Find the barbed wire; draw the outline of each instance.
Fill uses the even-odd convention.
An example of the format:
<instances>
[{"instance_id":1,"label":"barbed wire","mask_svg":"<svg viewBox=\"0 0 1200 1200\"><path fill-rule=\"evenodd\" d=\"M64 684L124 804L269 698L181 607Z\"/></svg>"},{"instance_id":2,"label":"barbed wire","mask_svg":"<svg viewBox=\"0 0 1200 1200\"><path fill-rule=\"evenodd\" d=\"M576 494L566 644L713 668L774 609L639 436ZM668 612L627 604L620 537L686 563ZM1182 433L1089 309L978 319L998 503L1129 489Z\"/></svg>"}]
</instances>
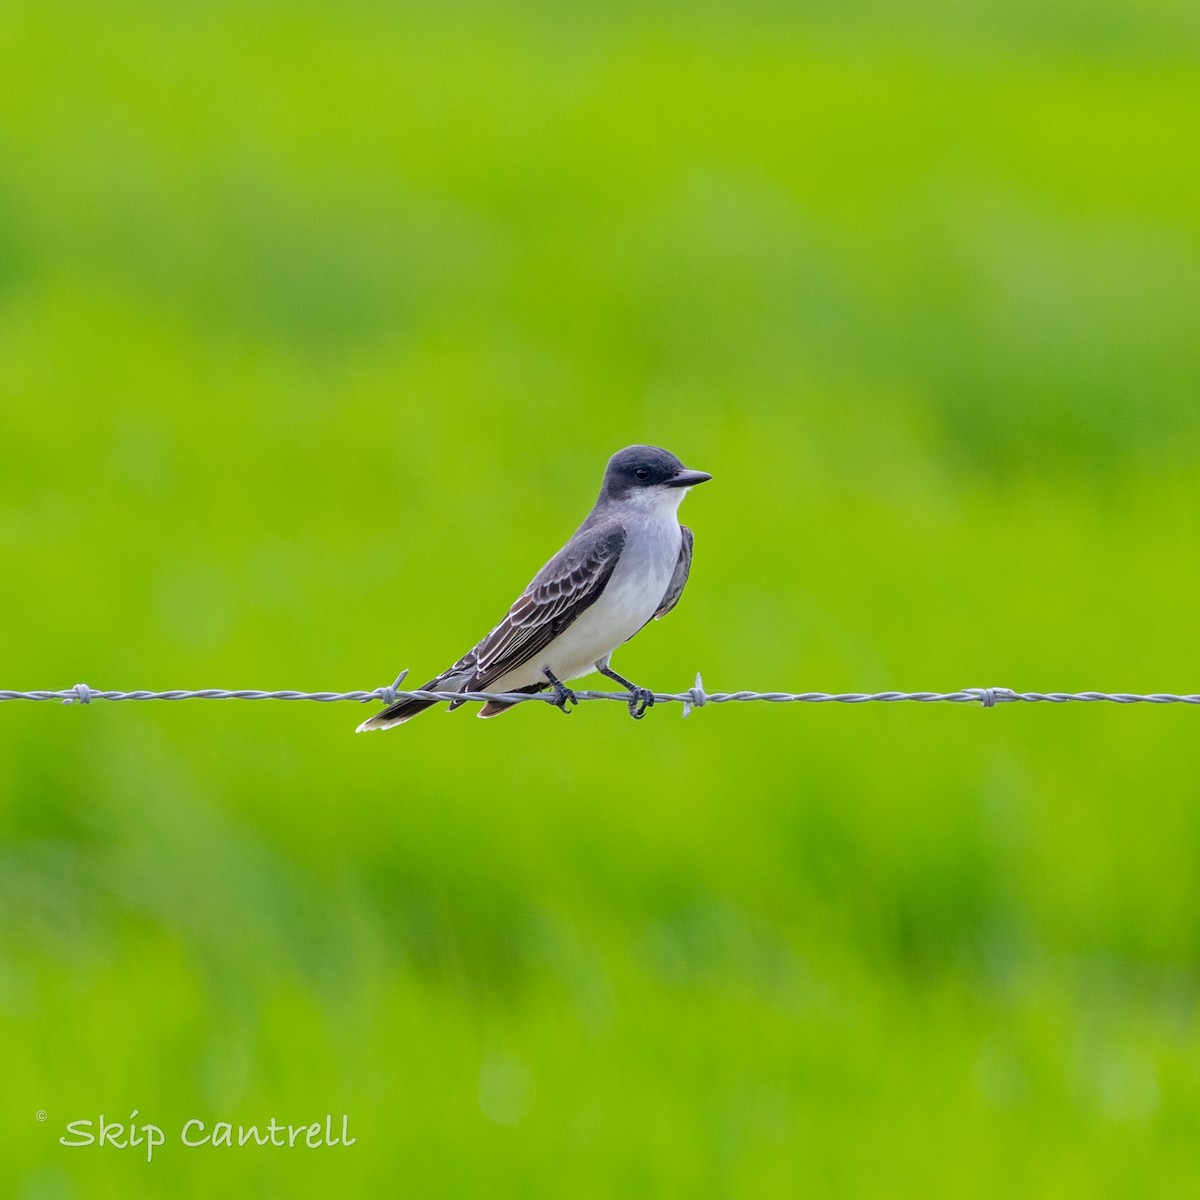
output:
<instances>
[{"instance_id":1,"label":"barbed wire","mask_svg":"<svg viewBox=\"0 0 1200 1200\"><path fill-rule=\"evenodd\" d=\"M848 692L707 692L698 673L693 687L681 692L653 692L654 704L682 703L684 718L694 709L711 704L754 702L783 703L845 704L910 702L925 703L980 704L984 709L1012 703L1046 703L1185 704L1200 705L1200 694L1099 692L1021 692L1002 687L968 688L951 692L916 691ZM151 691L147 690L123 691L95 689L81 682L68 689L22 691L0 690L0 701L57 701L69 705L105 701L149 700L170 701L194 699L311 701L324 703L351 701L362 703L377 701L387 705L406 699L439 702L559 703L554 693L441 692L399 687L408 674L405 669L390 686L348 692L244 689L236 690L216 689ZM574 690L577 701L611 701L629 704L631 694Z\"/></svg>"}]
</instances>

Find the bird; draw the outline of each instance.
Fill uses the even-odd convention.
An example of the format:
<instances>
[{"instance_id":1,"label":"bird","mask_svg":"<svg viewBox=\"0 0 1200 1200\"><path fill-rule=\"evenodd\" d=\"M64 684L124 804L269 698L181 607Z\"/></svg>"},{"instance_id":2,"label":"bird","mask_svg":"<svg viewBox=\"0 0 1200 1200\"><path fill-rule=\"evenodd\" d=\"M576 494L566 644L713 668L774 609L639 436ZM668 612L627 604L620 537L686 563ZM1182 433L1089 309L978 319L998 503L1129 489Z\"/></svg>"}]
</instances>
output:
<instances>
[{"instance_id":1,"label":"bird","mask_svg":"<svg viewBox=\"0 0 1200 1200\"><path fill-rule=\"evenodd\" d=\"M680 504L691 489L713 478L709 473L687 468L677 456L657 446L633 445L616 452L608 461L599 495L591 511L563 548L541 568L502 619L476 646L418 690L449 693L476 692L536 693L553 687L555 705L565 714L578 700L566 682L596 670L629 690L629 714L639 720L654 701L653 693L615 672L609 664L614 650L677 605L688 578L693 555L693 533L677 519ZM438 701L405 697L360 723L357 732L386 729L404 723ZM487 701L477 715L489 719L512 707L517 701Z\"/></svg>"}]
</instances>

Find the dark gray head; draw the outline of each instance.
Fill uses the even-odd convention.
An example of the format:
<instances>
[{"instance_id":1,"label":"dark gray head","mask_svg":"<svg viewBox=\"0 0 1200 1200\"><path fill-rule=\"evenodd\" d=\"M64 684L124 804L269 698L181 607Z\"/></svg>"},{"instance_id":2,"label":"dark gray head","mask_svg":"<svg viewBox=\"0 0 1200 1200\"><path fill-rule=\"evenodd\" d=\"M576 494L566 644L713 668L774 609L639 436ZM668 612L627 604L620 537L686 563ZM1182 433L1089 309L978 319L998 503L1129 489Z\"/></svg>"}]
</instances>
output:
<instances>
[{"instance_id":1,"label":"dark gray head","mask_svg":"<svg viewBox=\"0 0 1200 1200\"><path fill-rule=\"evenodd\" d=\"M634 445L621 450L610 459L605 474L601 496L613 499L629 499L662 497L677 505L688 489L713 478L705 472L690 470L674 455L664 449L643 445Z\"/></svg>"}]
</instances>

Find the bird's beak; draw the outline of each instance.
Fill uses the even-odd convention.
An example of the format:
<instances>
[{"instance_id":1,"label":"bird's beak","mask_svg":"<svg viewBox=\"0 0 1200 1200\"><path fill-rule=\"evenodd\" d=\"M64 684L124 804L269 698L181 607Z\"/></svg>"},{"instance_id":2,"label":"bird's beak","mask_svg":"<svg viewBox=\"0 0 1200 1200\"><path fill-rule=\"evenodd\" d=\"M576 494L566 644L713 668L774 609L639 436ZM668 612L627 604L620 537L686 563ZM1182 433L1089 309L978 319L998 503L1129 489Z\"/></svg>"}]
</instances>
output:
<instances>
[{"instance_id":1,"label":"bird's beak","mask_svg":"<svg viewBox=\"0 0 1200 1200\"><path fill-rule=\"evenodd\" d=\"M667 482L669 487L676 487L689 488L713 479L711 474L700 471L684 469Z\"/></svg>"}]
</instances>

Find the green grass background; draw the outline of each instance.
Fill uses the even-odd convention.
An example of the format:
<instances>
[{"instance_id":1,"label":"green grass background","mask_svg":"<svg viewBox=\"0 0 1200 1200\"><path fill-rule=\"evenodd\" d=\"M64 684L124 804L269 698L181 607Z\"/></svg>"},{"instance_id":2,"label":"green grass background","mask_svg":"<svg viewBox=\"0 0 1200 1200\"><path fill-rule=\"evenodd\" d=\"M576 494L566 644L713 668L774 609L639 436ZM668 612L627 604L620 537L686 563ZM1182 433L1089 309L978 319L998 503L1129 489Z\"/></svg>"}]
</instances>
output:
<instances>
[{"instance_id":1,"label":"green grass background","mask_svg":"<svg viewBox=\"0 0 1200 1200\"><path fill-rule=\"evenodd\" d=\"M190 3L8 1L0 28L0 686L373 688L410 666L419 683L481 635L589 507L607 455L633 441L663 444L717 477L683 508L697 545L691 585L676 613L618 654L618 669L655 688L766 689L1200 689L1196 636L1200 330L1200 18L1177 0L772 4ZM1181 1196L1200 1179L1200 731L1193 708L726 707L632 721L614 704L559 714L531 704L493 723L438 712L384 736L354 737L355 705L0 705L0 1185L21 1200L114 1196ZM302 1122L347 1112L358 1144L338 1150L186 1150L174 1139L184 1119ZM66 1121L137 1111L171 1137L149 1165L137 1151L61 1148Z\"/></svg>"}]
</instances>

